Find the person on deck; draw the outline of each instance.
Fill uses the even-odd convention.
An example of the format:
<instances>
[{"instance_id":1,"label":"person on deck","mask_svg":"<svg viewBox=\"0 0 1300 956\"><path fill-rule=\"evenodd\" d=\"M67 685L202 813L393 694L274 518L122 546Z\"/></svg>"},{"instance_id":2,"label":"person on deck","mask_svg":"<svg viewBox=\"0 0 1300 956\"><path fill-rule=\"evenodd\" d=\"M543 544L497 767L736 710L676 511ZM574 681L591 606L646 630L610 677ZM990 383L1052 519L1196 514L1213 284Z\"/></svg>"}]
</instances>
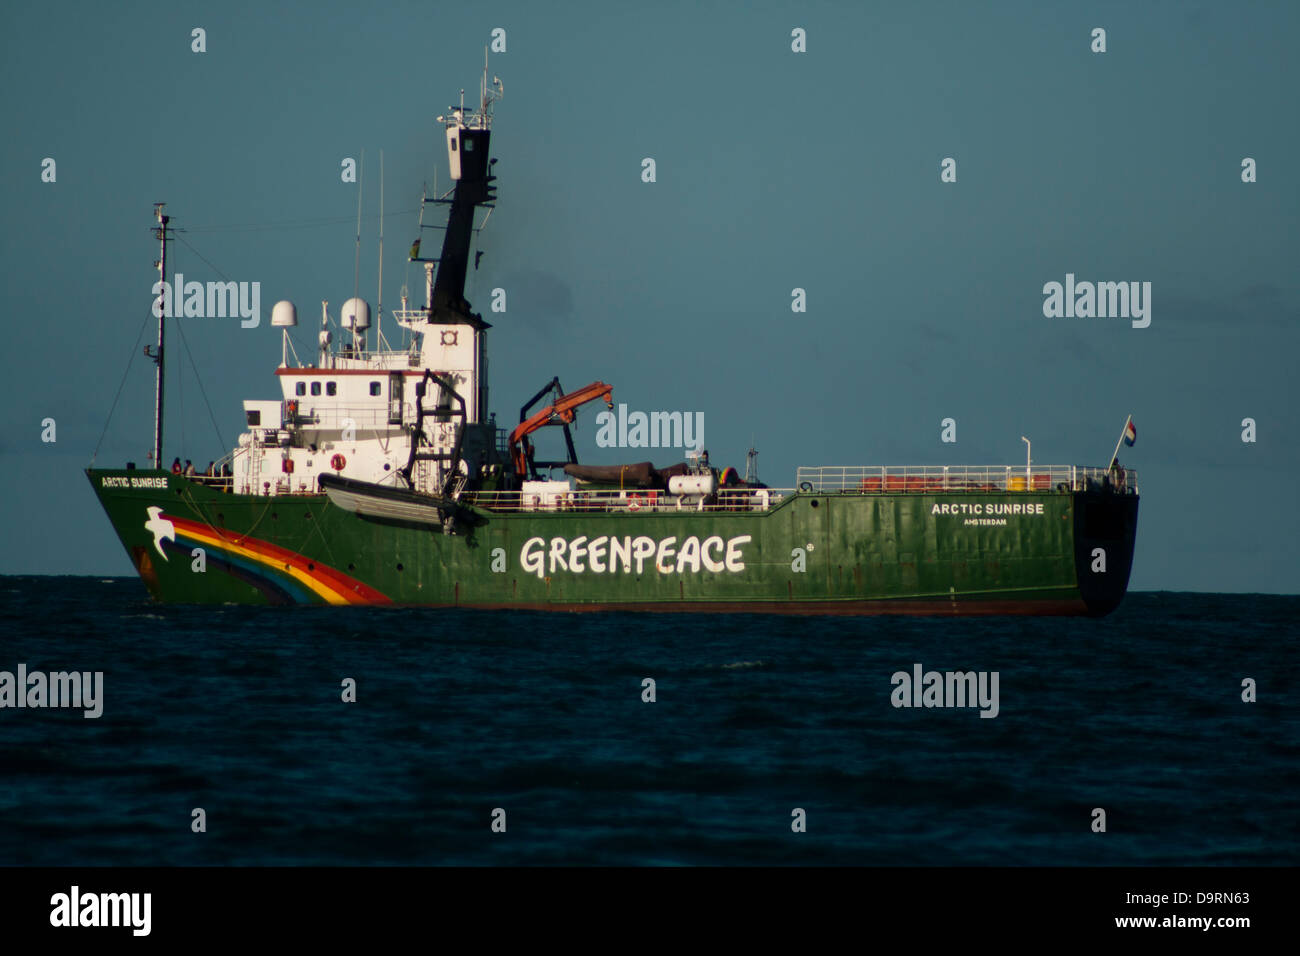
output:
<instances>
[{"instance_id":1,"label":"person on deck","mask_svg":"<svg viewBox=\"0 0 1300 956\"><path fill-rule=\"evenodd\" d=\"M185 463L184 475L187 477L195 477L196 472L191 460L187 459Z\"/></svg>"},{"instance_id":2,"label":"person on deck","mask_svg":"<svg viewBox=\"0 0 1300 956\"><path fill-rule=\"evenodd\" d=\"M204 473L207 477L214 477L216 473L215 470L215 462L210 460L210 461Z\"/></svg>"},{"instance_id":3,"label":"person on deck","mask_svg":"<svg viewBox=\"0 0 1300 956\"><path fill-rule=\"evenodd\" d=\"M181 475L183 471L180 459L177 456L174 460L171 466L171 473L177 475Z\"/></svg>"}]
</instances>

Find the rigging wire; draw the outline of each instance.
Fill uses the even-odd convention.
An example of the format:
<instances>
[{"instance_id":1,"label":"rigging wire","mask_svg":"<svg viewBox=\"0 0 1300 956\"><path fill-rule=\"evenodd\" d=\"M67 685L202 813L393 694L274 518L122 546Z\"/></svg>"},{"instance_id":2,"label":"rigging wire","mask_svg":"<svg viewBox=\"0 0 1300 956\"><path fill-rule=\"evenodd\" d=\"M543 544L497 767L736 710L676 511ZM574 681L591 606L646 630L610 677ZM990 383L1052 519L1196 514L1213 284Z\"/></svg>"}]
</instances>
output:
<instances>
[{"instance_id":1,"label":"rigging wire","mask_svg":"<svg viewBox=\"0 0 1300 956\"><path fill-rule=\"evenodd\" d=\"M188 226L176 231L188 233L206 233L230 231L266 231L314 228L324 226L352 223L356 217L348 216L281 222L232 224L205 226ZM387 217L416 215L420 211L420 207L413 207L409 209L386 213ZM367 221L379 219L377 214L362 217Z\"/></svg>"},{"instance_id":2,"label":"rigging wire","mask_svg":"<svg viewBox=\"0 0 1300 956\"><path fill-rule=\"evenodd\" d=\"M183 385L185 376L183 368L179 370L181 374L176 376L177 384L179 411L178 417L180 425L180 440L181 456L183 457L187 449L185 430L185 420L183 390ZM179 330L179 322L174 324Z\"/></svg>"},{"instance_id":3,"label":"rigging wire","mask_svg":"<svg viewBox=\"0 0 1300 956\"><path fill-rule=\"evenodd\" d=\"M181 339L194 372L195 378L209 415L210 420L213 426L224 455L224 449L228 447L217 424L216 419L202 383L196 364L181 325L179 323L176 328L180 329Z\"/></svg>"},{"instance_id":4,"label":"rigging wire","mask_svg":"<svg viewBox=\"0 0 1300 956\"><path fill-rule=\"evenodd\" d=\"M354 270L354 299L359 296L359 266L361 246L362 208L364 173L364 161L365 153L363 148L361 155L357 188L358 193L356 247ZM355 322L352 330L355 341Z\"/></svg>"},{"instance_id":5,"label":"rigging wire","mask_svg":"<svg viewBox=\"0 0 1300 956\"><path fill-rule=\"evenodd\" d=\"M191 244L180 235L176 235L175 238L182 243L194 253L197 257L211 268L217 274L228 282L232 281L228 275L218 268L205 257ZM290 337L296 345L302 344L297 340L297 336L291 333ZM186 230L176 230L179 232Z\"/></svg>"},{"instance_id":6,"label":"rigging wire","mask_svg":"<svg viewBox=\"0 0 1300 956\"><path fill-rule=\"evenodd\" d=\"M174 324L180 332L181 340L195 375L195 379L208 412L210 419L224 455L224 450L227 446L218 426L190 348L183 327L183 323L178 322ZM186 241L181 239L184 244L226 281L233 281L223 272L213 265ZM184 423L182 417L182 446L184 443ZM183 392L182 394L182 416L183 414Z\"/></svg>"},{"instance_id":7,"label":"rigging wire","mask_svg":"<svg viewBox=\"0 0 1300 956\"><path fill-rule=\"evenodd\" d=\"M90 465L93 466L103 440L106 434L116 407L130 371L138 346L151 317L146 315L131 351L126 368L108 413L103 429L92 454ZM162 467L157 462L154 467Z\"/></svg>"},{"instance_id":8,"label":"rigging wire","mask_svg":"<svg viewBox=\"0 0 1300 956\"><path fill-rule=\"evenodd\" d=\"M310 228L352 222L352 216L277 222L176 227L172 236L181 242L200 260L226 281L234 281L196 249L182 234L207 233L230 231L262 231ZM125 368L90 460L90 466L94 464L129 376L140 341L149 322L149 316L145 316L134 342ZM181 323L176 325L215 432L223 449L226 444L209 401ZM359 292L360 225L362 221L379 220L384 213L362 216L360 194L358 204L358 245L354 276L354 296ZM385 214L400 217L423 213L423 201L419 206ZM183 390L178 395L181 413L182 451L185 443L184 431ZM162 468L164 463L154 462L155 468ZM296 340L297 336L290 332L290 337ZM406 272L409 279L409 261Z\"/></svg>"},{"instance_id":9,"label":"rigging wire","mask_svg":"<svg viewBox=\"0 0 1300 956\"><path fill-rule=\"evenodd\" d=\"M403 290L403 298L407 296L409 289L409 277L410 269L414 256L418 255L418 248L422 237L423 219L427 196L427 183L423 183L420 205L418 207L417 238L412 247L412 252L408 257L404 273ZM409 330L403 325L402 344L402 350L406 351L408 347Z\"/></svg>"}]
</instances>

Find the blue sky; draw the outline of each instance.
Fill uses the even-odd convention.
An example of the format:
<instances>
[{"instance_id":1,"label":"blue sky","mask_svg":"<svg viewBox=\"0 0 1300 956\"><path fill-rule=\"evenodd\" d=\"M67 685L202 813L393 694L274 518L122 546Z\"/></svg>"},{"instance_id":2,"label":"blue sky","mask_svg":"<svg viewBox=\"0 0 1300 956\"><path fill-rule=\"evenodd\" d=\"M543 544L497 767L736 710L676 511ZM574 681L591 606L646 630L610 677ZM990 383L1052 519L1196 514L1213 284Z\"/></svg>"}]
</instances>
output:
<instances>
[{"instance_id":1,"label":"blue sky","mask_svg":"<svg viewBox=\"0 0 1300 956\"><path fill-rule=\"evenodd\" d=\"M500 194L467 295L492 323L491 404L504 421L553 374L571 388L602 378L631 409L701 411L712 462L742 467L752 436L764 481L788 487L799 464L1021 463L1027 434L1037 462L1105 464L1129 412L1140 438L1121 458L1140 473L1143 498L1132 588L1294 592L1300 579L1296 401L1298 196L1295 170L1300 6L1289 3L845 3L619 4L8 4L0 15L5 142L0 157L8 344L0 387L0 573L132 573L83 475L151 301L151 203L164 199L182 235L171 264L190 279L260 281L264 316L256 330L231 319L181 319L225 446L217 439L179 337L173 336L166 453L206 464L235 442L244 398L275 398L279 343L268 312L278 298L297 302L306 346L322 299L334 310L353 293L357 186L340 182L340 160L365 154L362 295L375 302L379 150L385 159L385 308L395 307L404 277L419 300L420 276L406 264L422 180L447 177L437 115L465 88L473 96L492 29L505 29L507 49L490 64L506 85L493 139ZM1044 317L1042 286L1070 273L1082 280L1152 282L1152 323ZM151 439L152 367L137 353L96 464L143 461ZM616 461L616 452L595 447L595 414L579 418L579 451L586 462ZM507 289L507 313L487 314L491 288ZM957 419L957 444L940 442L940 420ZM957 183L939 182L944 157L957 160ZM1242 158L1257 160L1258 183L1241 182ZM794 287L807 289L808 312L790 311ZM43 418L57 420L57 443L40 442ZM1092 28L1106 29L1107 52L1090 52ZM657 183L641 182L642 158L656 159ZM790 51L793 28L807 30L807 53ZM1244 417L1257 421L1258 442L1240 441ZM206 53L191 52L192 28L206 30ZM57 182L41 182L43 158L56 159Z\"/></svg>"}]
</instances>

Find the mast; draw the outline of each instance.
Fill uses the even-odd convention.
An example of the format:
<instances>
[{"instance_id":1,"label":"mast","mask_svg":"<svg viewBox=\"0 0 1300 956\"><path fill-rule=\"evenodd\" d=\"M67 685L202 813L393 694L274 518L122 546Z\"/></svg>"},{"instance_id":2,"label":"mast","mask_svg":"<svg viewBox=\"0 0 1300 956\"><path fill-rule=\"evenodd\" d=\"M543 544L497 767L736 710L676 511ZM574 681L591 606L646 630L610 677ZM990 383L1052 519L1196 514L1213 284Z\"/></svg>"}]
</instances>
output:
<instances>
[{"instance_id":1,"label":"mast","mask_svg":"<svg viewBox=\"0 0 1300 956\"><path fill-rule=\"evenodd\" d=\"M476 206L492 207L496 197L489 153L493 105L502 98L503 90L500 81L496 78L488 85L486 54L479 109L465 108L463 90L460 106L449 108L447 115L437 117L445 126L452 180L455 184L450 199L439 197L427 201L444 203L450 205L429 308L429 323L464 323L480 329L487 326L472 310L464 295Z\"/></svg>"},{"instance_id":2,"label":"mast","mask_svg":"<svg viewBox=\"0 0 1300 956\"><path fill-rule=\"evenodd\" d=\"M155 217L159 225L155 229L155 236L160 240L160 258L155 264L159 271L160 287L157 348L152 357L156 366L155 422L153 452L154 467L163 470L162 447L164 412L164 387L165 377L164 354L165 320L171 295L166 278L167 243L170 237L168 227L170 217L164 214L165 203L155 203Z\"/></svg>"}]
</instances>

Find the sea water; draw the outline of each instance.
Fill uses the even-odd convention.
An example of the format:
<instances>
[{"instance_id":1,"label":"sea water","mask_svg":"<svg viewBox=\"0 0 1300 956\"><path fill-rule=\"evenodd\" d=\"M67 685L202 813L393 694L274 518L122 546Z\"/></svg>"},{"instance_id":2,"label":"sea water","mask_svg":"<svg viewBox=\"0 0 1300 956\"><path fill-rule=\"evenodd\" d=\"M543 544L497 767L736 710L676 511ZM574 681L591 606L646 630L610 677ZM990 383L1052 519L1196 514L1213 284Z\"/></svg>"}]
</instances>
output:
<instances>
[{"instance_id":1,"label":"sea water","mask_svg":"<svg viewBox=\"0 0 1300 956\"><path fill-rule=\"evenodd\" d=\"M0 577L0 672L103 673L97 718L76 707L0 707L0 864L517 864L1278 865L1300 863L1300 597L1136 592L1107 618L853 618L675 614L581 614L421 609L200 607L155 605L135 578ZM926 705L923 683L927 673L997 675L997 712L951 697L952 680ZM915 676L911 706L898 706L899 675Z\"/></svg>"}]
</instances>

